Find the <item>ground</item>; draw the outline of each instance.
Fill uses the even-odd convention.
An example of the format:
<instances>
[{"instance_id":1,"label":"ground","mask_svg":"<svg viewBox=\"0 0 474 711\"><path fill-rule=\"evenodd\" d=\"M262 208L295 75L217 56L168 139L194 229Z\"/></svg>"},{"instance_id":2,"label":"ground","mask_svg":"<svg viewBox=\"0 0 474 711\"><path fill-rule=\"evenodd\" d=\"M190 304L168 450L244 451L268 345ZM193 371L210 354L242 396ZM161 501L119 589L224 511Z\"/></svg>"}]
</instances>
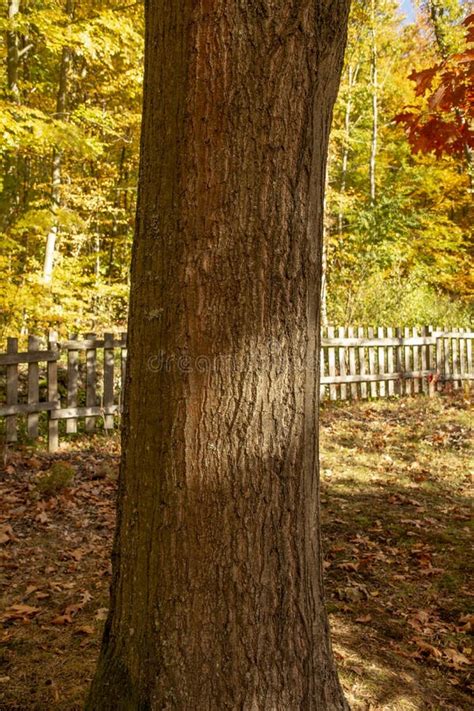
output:
<instances>
[{"instance_id":1,"label":"ground","mask_svg":"<svg viewBox=\"0 0 474 711\"><path fill-rule=\"evenodd\" d=\"M431 399L421 396L396 400L324 406L322 413L322 494L327 596L336 658L347 697L354 711L391 711L472 709L468 678L473 633L472 592L468 585L469 509L470 404L467 394L460 391ZM0 587L0 619L4 626L0 656L0 711L79 711L94 669L107 603L119 448L118 437L77 438L54 457L26 445L4 452L5 467L0 478L0 557L5 570Z\"/></svg>"}]
</instances>

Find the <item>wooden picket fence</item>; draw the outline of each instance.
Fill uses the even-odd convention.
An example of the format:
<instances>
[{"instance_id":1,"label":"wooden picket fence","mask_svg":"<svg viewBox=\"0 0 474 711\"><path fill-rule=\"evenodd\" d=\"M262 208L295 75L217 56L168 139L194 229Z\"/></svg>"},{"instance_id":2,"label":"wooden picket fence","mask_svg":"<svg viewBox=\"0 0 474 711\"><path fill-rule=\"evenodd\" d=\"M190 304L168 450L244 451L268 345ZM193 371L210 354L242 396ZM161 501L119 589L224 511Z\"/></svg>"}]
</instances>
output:
<instances>
[{"instance_id":1,"label":"wooden picket fence","mask_svg":"<svg viewBox=\"0 0 474 711\"><path fill-rule=\"evenodd\" d=\"M0 418L5 418L5 438L7 442L17 442L19 417L26 416L26 433L33 440L39 437L39 418L42 413L46 414L49 451L55 451L59 444L59 422L65 421L64 434L77 433L79 418L83 418L85 433L94 433L98 419L102 419L105 430L113 430L121 410L126 360L126 333L117 338L110 332L99 338L92 332L79 339L76 335L60 343L52 332L45 343L38 336L29 336L27 351L19 352L17 338L8 338L6 353L0 353L0 389L4 381L4 405L0 393ZM444 387L460 388L474 380L472 345L474 333L463 329L446 329L427 327L421 329L330 327L323 329L321 348L321 399L340 400L389 397L422 393L432 395Z\"/></svg>"},{"instance_id":2,"label":"wooden picket fence","mask_svg":"<svg viewBox=\"0 0 474 711\"><path fill-rule=\"evenodd\" d=\"M422 393L433 395L438 391L450 387L456 390L474 379L473 354L472 344L474 333L465 329L454 329L426 326L421 328L396 328L328 327L322 329L321 376L321 398L335 400L379 398Z\"/></svg>"}]
</instances>

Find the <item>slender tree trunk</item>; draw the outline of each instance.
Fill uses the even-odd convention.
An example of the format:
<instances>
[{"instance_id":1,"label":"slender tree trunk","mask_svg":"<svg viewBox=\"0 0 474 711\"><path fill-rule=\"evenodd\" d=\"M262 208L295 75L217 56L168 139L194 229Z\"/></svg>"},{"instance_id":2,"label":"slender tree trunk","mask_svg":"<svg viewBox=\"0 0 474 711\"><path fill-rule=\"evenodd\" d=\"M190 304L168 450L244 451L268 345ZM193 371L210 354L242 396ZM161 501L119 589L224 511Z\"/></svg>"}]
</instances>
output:
<instances>
[{"instance_id":1,"label":"slender tree trunk","mask_svg":"<svg viewBox=\"0 0 474 711\"><path fill-rule=\"evenodd\" d=\"M318 481L319 312L325 167L330 124L342 66L349 0L262 0L258 3L222 0L206 3L147 1L145 94L136 236L133 253L125 416L111 603L98 666L87 705L88 711L221 711L225 709L249 711L329 711L347 709L334 668L323 596Z\"/></svg>"},{"instance_id":2,"label":"slender tree trunk","mask_svg":"<svg viewBox=\"0 0 474 711\"><path fill-rule=\"evenodd\" d=\"M13 215L17 212L20 200L18 187L20 158L11 153L5 153L3 161L3 180L1 200L2 210L0 221L0 231L7 231ZM7 90L7 99L15 104L20 104L19 77L19 65L20 61L19 48L19 39L18 34L13 28L6 33L6 42L7 54L6 58ZM7 10L8 20L14 21L20 10L20 0L9 0Z\"/></svg>"},{"instance_id":3,"label":"slender tree trunk","mask_svg":"<svg viewBox=\"0 0 474 711\"><path fill-rule=\"evenodd\" d=\"M43 268L43 281L46 285L51 283L53 273L58 232L58 226L56 216L57 212L60 207L61 193L62 169L62 151L58 149L53 150L52 169L51 198L52 207L53 223L47 236ZM66 46L62 50L56 108L56 118L64 120L66 117L68 84L68 78L71 60L71 49ZM72 17L74 9L74 0L66 0L66 4L65 11L68 17Z\"/></svg>"},{"instance_id":4,"label":"slender tree trunk","mask_svg":"<svg viewBox=\"0 0 474 711\"><path fill-rule=\"evenodd\" d=\"M327 306L328 296L327 282L328 278L328 257L330 229L330 212L328 208L328 202L327 197L329 188L330 172L330 167L331 161L329 151L326 166L325 185L323 207L323 232L322 245L321 268L321 283L320 316L321 326L326 327L328 324Z\"/></svg>"},{"instance_id":5,"label":"slender tree trunk","mask_svg":"<svg viewBox=\"0 0 474 711\"><path fill-rule=\"evenodd\" d=\"M376 172L378 144L378 65L377 44L376 21L376 9L375 0L371 0L371 78L372 100L372 132L370 158L370 196L372 204L375 204L376 198Z\"/></svg>"},{"instance_id":6,"label":"slender tree trunk","mask_svg":"<svg viewBox=\"0 0 474 711\"><path fill-rule=\"evenodd\" d=\"M10 97L15 103L19 103L19 86L18 81L19 59L19 40L18 33L14 30L7 31L7 74L8 90ZM11 0L8 4L8 20L13 21L20 11L20 0Z\"/></svg>"},{"instance_id":7,"label":"slender tree trunk","mask_svg":"<svg viewBox=\"0 0 474 711\"><path fill-rule=\"evenodd\" d=\"M348 90L344 120L344 138L341 165L340 194L338 217L338 235L342 237L344 217L344 198L346 190L347 173L349 161L351 130L351 124L353 101L353 89L356 84L359 71L359 64L355 68L349 63L348 70Z\"/></svg>"}]
</instances>

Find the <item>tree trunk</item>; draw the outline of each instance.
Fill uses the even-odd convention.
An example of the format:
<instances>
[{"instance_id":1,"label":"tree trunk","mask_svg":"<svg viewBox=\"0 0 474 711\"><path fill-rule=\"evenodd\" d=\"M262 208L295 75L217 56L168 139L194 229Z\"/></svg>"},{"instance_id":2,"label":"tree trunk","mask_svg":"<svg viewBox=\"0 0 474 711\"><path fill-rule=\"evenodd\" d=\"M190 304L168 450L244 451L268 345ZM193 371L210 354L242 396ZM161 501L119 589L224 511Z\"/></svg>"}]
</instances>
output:
<instances>
[{"instance_id":1,"label":"tree trunk","mask_svg":"<svg viewBox=\"0 0 474 711\"><path fill-rule=\"evenodd\" d=\"M60 149L54 149L53 153L52 166L51 201L52 205L53 223L47 236L43 268L43 283L50 284L52 279L54 264L58 231L56 215L60 205L61 194L62 152ZM68 74L71 62L71 49L66 45L62 51L59 78L58 90L56 104L56 118L63 120L66 118ZM70 19L74 10L74 0L66 0L65 12Z\"/></svg>"},{"instance_id":2,"label":"tree trunk","mask_svg":"<svg viewBox=\"0 0 474 711\"><path fill-rule=\"evenodd\" d=\"M7 231L13 216L19 209L19 193L18 184L20 169L20 157L8 152L5 152L2 165L3 175L0 205L1 209L0 220L0 231ZM20 104L19 78L18 80L20 58L19 53L19 37L15 29L9 29L6 35L7 54L6 58L7 80L7 99L14 104ZM9 0L7 11L8 20L14 22L20 10L20 0Z\"/></svg>"},{"instance_id":3,"label":"tree trunk","mask_svg":"<svg viewBox=\"0 0 474 711\"><path fill-rule=\"evenodd\" d=\"M376 13L375 0L371 0L371 78L372 100L372 132L370 158L370 193L371 203L375 205L376 197L376 171L378 143L378 64L377 45L376 22Z\"/></svg>"},{"instance_id":4,"label":"tree trunk","mask_svg":"<svg viewBox=\"0 0 474 711\"><path fill-rule=\"evenodd\" d=\"M359 63L355 66L355 70L350 63L348 67L348 90L345 110L344 123L344 134L341 166L340 189L340 193L338 217L338 233L341 238L343 232L344 214L344 200L345 196L351 137L351 123L353 103L353 90L357 82L360 65Z\"/></svg>"},{"instance_id":5,"label":"tree trunk","mask_svg":"<svg viewBox=\"0 0 474 711\"><path fill-rule=\"evenodd\" d=\"M90 711L159 711L283 710L326 711L347 709L334 668L323 596L318 483L319 311L325 167L330 124L342 66L349 0L265 0L244 3L232 0L201 3L150 1L146 3L145 95L136 236L133 254L125 412L111 604L98 666L86 708Z\"/></svg>"},{"instance_id":6,"label":"tree trunk","mask_svg":"<svg viewBox=\"0 0 474 711\"><path fill-rule=\"evenodd\" d=\"M18 80L19 58L19 40L18 33L14 30L7 31L7 83L10 99L15 103L19 104L19 89ZM18 14L20 9L20 0L10 0L8 4L8 20L13 21Z\"/></svg>"}]
</instances>

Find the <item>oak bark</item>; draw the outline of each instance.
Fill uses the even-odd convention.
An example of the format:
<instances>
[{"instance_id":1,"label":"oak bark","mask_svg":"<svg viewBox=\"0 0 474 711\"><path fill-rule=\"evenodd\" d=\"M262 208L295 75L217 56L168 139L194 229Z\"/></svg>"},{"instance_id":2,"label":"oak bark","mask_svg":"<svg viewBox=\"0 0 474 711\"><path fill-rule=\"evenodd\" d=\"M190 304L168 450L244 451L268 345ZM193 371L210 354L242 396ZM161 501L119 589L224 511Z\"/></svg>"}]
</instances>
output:
<instances>
[{"instance_id":1,"label":"oak bark","mask_svg":"<svg viewBox=\"0 0 474 711\"><path fill-rule=\"evenodd\" d=\"M329 129L343 61L349 0L181 0L147 0L144 105L136 236L133 250L128 362L117 527L114 549L111 605L96 674L87 703L88 711L162 710L327 711L347 709L334 667L324 604L319 526L318 427L319 311L325 169Z\"/></svg>"}]
</instances>

